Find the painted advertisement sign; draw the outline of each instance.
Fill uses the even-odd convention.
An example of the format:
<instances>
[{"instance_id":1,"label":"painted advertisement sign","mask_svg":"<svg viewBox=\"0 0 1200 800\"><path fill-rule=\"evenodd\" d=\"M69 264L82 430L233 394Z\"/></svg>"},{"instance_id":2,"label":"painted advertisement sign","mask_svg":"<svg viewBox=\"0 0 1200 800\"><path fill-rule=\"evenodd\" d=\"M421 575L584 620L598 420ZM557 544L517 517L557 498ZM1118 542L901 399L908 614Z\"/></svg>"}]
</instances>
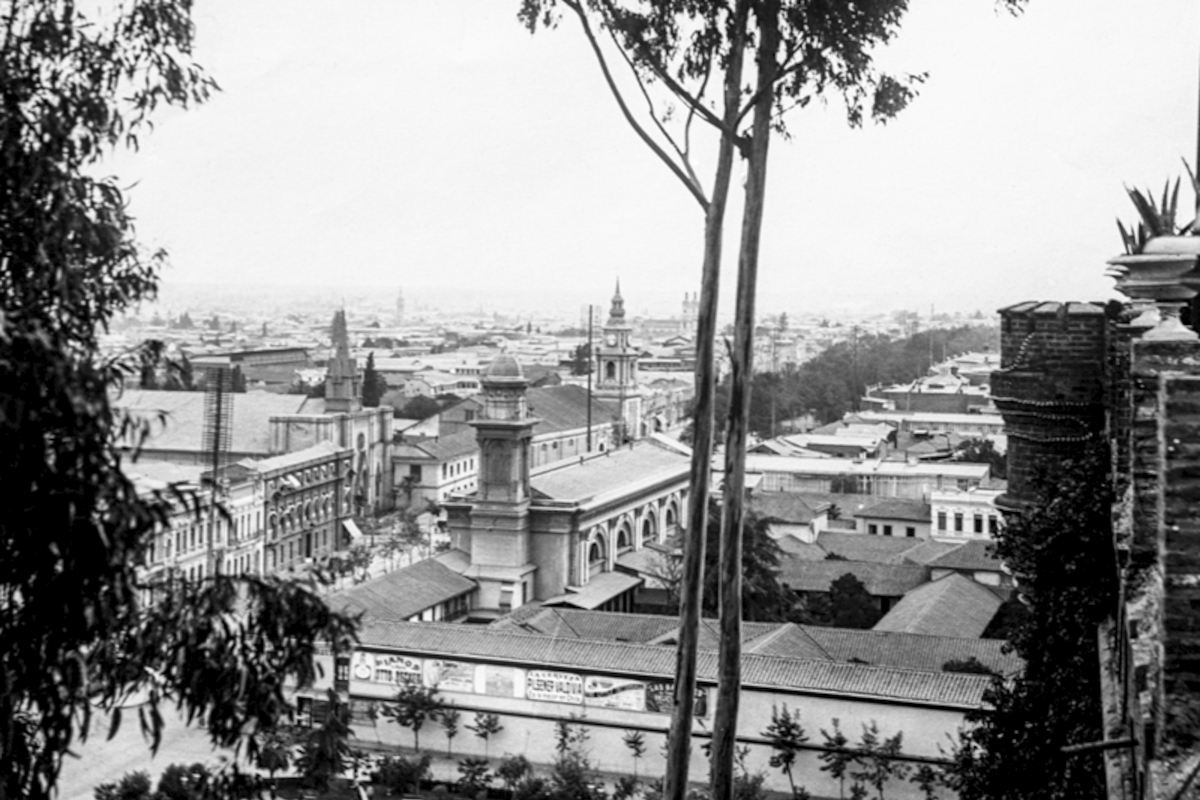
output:
<instances>
[{"instance_id":1,"label":"painted advertisement sign","mask_svg":"<svg viewBox=\"0 0 1200 800\"><path fill-rule=\"evenodd\" d=\"M516 689L517 683L514 669L510 667L498 667L490 665L484 665L484 676L485 694L492 696L512 698L516 696Z\"/></svg>"},{"instance_id":2,"label":"painted advertisement sign","mask_svg":"<svg viewBox=\"0 0 1200 800\"><path fill-rule=\"evenodd\" d=\"M583 681L581 676L569 673L537 670L532 670L527 673L526 682L526 697L532 700L542 700L562 703L583 704Z\"/></svg>"},{"instance_id":3,"label":"painted advertisement sign","mask_svg":"<svg viewBox=\"0 0 1200 800\"><path fill-rule=\"evenodd\" d=\"M422 660L400 655L356 652L352 660L351 675L356 680L390 684L400 683L407 679L421 682L423 669Z\"/></svg>"},{"instance_id":4,"label":"painted advertisement sign","mask_svg":"<svg viewBox=\"0 0 1200 800\"><path fill-rule=\"evenodd\" d=\"M642 711L646 710L646 684L642 681L602 676L587 676L584 682L585 703L590 706Z\"/></svg>"},{"instance_id":5,"label":"painted advertisement sign","mask_svg":"<svg viewBox=\"0 0 1200 800\"><path fill-rule=\"evenodd\" d=\"M647 711L667 714L671 714L674 690L674 682L667 681L665 682L653 682L646 685L645 707ZM708 694L706 689L697 687L694 704L694 717L707 717L707 710Z\"/></svg>"},{"instance_id":6,"label":"painted advertisement sign","mask_svg":"<svg viewBox=\"0 0 1200 800\"><path fill-rule=\"evenodd\" d=\"M426 661L425 667L426 685L434 686L443 691L466 692L475 693L475 681L476 665L472 663L431 659Z\"/></svg>"}]
</instances>

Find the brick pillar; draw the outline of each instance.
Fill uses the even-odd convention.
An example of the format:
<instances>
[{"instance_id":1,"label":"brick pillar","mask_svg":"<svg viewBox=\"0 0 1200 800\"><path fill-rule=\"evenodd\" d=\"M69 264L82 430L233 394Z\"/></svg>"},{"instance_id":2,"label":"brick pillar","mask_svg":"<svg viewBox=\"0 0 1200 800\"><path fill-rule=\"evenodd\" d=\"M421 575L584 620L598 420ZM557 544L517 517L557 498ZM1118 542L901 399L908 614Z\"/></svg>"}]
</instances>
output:
<instances>
[{"instance_id":1,"label":"brick pillar","mask_svg":"<svg viewBox=\"0 0 1200 800\"><path fill-rule=\"evenodd\" d=\"M1026 302L1001 310L1001 368L991 375L992 399L1003 416L1008 443L1008 490L997 502L1003 508L1015 512L1036 498L1033 480L1040 468L1076 454L1088 443L1100 437L1105 429L1106 364L1108 360L1108 323L1103 307L1089 303Z\"/></svg>"},{"instance_id":2,"label":"brick pillar","mask_svg":"<svg viewBox=\"0 0 1200 800\"><path fill-rule=\"evenodd\" d=\"M1135 658L1150 743L1156 746L1164 731L1164 711L1173 696L1185 697L1200 691L1200 342L1134 341L1132 347L1132 423L1131 427L1132 521L1131 566L1129 582L1130 618L1136 621L1138 634L1133 641Z\"/></svg>"}]
</instances>

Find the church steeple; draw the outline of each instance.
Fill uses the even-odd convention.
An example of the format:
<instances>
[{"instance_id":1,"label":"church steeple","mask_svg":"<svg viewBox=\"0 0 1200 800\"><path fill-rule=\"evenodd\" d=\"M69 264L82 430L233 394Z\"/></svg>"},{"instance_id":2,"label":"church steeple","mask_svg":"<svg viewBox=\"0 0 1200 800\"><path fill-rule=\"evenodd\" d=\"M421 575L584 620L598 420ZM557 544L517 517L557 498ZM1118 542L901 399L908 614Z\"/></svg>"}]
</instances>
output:
<instances>
[{"instance_id":1,"label":"church steeple","mask_svg":"<svg viewBox=\"0 0 1200 800\"><path fill-rule=\"evenodd\" d=\"M619 277L616 282L615 294L612 299L610 311L608 327L612 327L614 323L619 324L623 324L625 319L624 301L620 289Z\"/></svg>"},{"instance_id":2,"label":"church steeple","mask_svg":"<svg viewBox=\"0 0 1200 800\"><path fill-rule=\"evenodd\" d=\"M331 338L334 352L328 362L325 386L325 409L327 413L343 413L361 410L361 387L356 360L350 355L348 332L344 309L335 312L331 325Z\"/></svg>"}]
</instances>

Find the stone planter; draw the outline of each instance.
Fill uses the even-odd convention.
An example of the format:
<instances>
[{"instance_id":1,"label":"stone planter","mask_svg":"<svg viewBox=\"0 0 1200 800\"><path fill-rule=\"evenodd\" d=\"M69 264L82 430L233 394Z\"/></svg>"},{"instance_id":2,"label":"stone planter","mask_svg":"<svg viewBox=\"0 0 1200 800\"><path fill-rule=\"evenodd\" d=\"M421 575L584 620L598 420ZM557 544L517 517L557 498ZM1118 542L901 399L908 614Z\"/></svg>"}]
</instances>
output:
<instances>
[{"instance_id":1,"label":"stone planter","mask_svg":"<svg viewBox=\"0 0 1200 800\"><path fill-rule=\"evenodd\" d=\"M1200 336L1183 325L1179 318L1180 309L1198 294L1196 286L1200 286L1200 273L1194 274L1195 286L1187 285L1193 278L1185 282L1185 276L1195 272L1200 256L1200 237L1184 236L1166 236L1150 238L1140 253L1116 257L1107 262L1113 267L1109 274L1116 279L1116 290L1130 298L1144 313L1131 324L1153 326L1142 338L1149 340L1197 340Z\"/></svg>"}]
</instances>

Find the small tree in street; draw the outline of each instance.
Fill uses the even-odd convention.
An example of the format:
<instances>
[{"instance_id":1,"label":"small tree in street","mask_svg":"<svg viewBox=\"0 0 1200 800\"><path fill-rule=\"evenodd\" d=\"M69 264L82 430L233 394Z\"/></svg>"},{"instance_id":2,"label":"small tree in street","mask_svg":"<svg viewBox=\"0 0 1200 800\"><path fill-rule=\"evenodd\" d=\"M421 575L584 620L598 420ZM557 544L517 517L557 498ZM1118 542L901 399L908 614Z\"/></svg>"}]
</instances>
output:
<instances>
[{"instance_id":1,"label":"small tree in street","mask_svg":"<svg viewBox=\"0 0 1200 800\"><path fill-rule=\"evenodd\" d=\"M272 796L275 796L277 785L275 778L277 773L288 769L291 762L293 738L290 732L286 730L274 730L264 736L261 742L256 762L257 767L267 771L270 779Z\"/></svg>"},{"instance_id":2,"label":"small tree in street","mask_svg":"<svg viewBox=\"0 0 1200 800\"><path fill-rule=\"evenodd\" d=\"M485 758L489 755L490 738L496 735L502 731L503 727L500 723L498 715L491 713L477 712L474 720L474 724L466 726L474 732L477 737L483 739L485 746Z\"/></svg>"},{"instance_id":3,"label":"small tree in street","mask_svg":"<svg viewBox=\"0 0 1200 800\"><path fill-rule=\"evenodd\" d=\"M418 677L406 677L401 683L392 703L384 706L383 714L392 719L399 725L413 731L415 749L420 751L419 734L421 729L427 721L437 718L444 705L438 697L437 687L426 687Z\"/></svg>"},{"instance_id":4,"label":"small tree in street","mask_svg":"<svg viewBox=\"0 0 1200 800\"><path fill-rule=\"evenodd\" d=\"M644 755L646 751L645 737L642 731L629 730L623 736L622 741L629 750L633 759L633 776L636 782L638 775L638 762Z\"/></svg>"},{"instance_id":5,"label":"small tree in street","mask_svg":"<svg viewBox=\"0 0 1200 800\"><path fill-rule=\"evenodd\" d=\"M151 800L151 782L148 773L144 771L127 772L118 782L101 784L94 789L94 800Z\"/></svg>"},{"instance_id":6,"label":"small tree in street","mask_svg":"<svg viewBox=\"0 0 1200 800\"><path fill-rule=\"evenodd\" d=\"M506 756L502 758L496 770L496 775L512 793L515 799L517 787L531 772L532 768L529 761L522 754Z\"/></svg>"},{"instance_id":7,"label":"small tree in street","mask_svg":"<svg viewBox=\"0 0 1200 800\"><path fill-rule=\"evenodd\" d=\"M309 732L302 745L300 754L296 761L296 769L310 785L322 791L327 790L331 779L340 775L345 770L350 753L349 738L352 734L349 725L349 709L334 690L330 689L328 693L328 712L323 723Z\"/></svg>"},{"instance_id":8,"label":"small tree in street","mask_svg":"<svg viewBox=\"0 0 1200 800\"><path fill-rule=\"evenodd\" d=\"M859 763L864 767L853 773L853 777L872 787L876 790L878 800L884 800L884 787L893 777L903 781L907 777L910 767L897 759L901 752L902 732L888 738L881 738L878 724L873 720L869 725L864 724L860 747Z\"/></svg>"},{"instance_id":9,"label":"small tree in street","mask_svg":"<svg viewBox=\"0 0 1200 800\"><path fill-rule=\"evenodd\" d=\"M468 757L461 760L457 763L457 769L461 776L458 782L459 791L467 796L472 797L487 789L491 778L489 771L489 762L487 758Z\"/></svg>"},{"instance_id":10,"label":"small tree in street","mask_svg":"<svg viewBox=\"0 0 1200 800\"><path fill-rule=\"evenodd\" d=\"M850 767L857 762L857 756L848 750L849 741L840 728L838 718L833 718L832 723L832 734L821 728L822 735L826 749L821 751L819 758L823 763L820 770L828 773L839 782L839 797L845 798L845 778Z\"/></svg>"},{"instance_id":11,"label":"small tree in street","mask_svg":"<svg viewBox=\"0 0 1200 800\"><path fill-rule=\"evenodd\" d=\"M447 707L439 714L439 721L444 731L447 741L447 756L452 758L452 740L458 735L461 715L457 709Z\"/></svg>"},{"instance_id":12,"label":"small tree in street","mask_svg":"<svg viewBox=\"0 0 1200 800\"><path fill-rule=\"evenodd\" d=\"M793 715L785 704L781 707L772 707L771 721L762 735L768 739L773 751L769 761L770 766L781 769L788 779L794 799L800 797L794 778L794 769L797 756L803 744L808 741L808 737L800 722L799 710Z\"/></svg>"}]
</instances>

